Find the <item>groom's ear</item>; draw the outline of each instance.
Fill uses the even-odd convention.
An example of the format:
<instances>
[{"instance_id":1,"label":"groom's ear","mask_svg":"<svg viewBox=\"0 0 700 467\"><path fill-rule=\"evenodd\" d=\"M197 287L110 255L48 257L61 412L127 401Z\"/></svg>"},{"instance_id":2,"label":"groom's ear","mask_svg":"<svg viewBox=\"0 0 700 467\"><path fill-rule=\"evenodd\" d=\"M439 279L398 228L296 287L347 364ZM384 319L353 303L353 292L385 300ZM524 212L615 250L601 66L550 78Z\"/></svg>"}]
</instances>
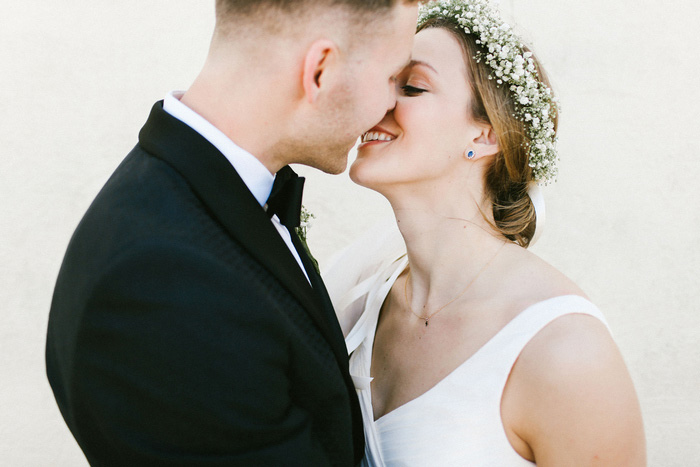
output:
<instances>
[{"instance_id":1,"label":"groom's ear","mask_svg":"<svg viewBox=\"0 0 700 467\"><path fill-rule=\"evenodd\" d=\"M302 82L303 87L306 98L309 103L314 103L322 90L322 86L327 85L329 71L333 64L337 61L338 55L338 49L336 44L332 41L325 39L320 39L313 42L308 49L304 58Z\"/></svg>"}]
</instances>

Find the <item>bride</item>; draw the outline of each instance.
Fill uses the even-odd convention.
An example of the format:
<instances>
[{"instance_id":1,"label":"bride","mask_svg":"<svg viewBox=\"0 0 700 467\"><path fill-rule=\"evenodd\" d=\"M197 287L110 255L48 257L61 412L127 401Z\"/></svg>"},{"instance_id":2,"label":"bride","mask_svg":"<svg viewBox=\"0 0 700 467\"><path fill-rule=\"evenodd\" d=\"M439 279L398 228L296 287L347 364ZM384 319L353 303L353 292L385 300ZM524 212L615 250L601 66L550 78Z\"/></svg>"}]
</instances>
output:
<instances>
[{"instance_id":1,"label":"bride","mask_svg":"<svg viewBox=\"0 0 700 467\"><path fill-rule=\"evenodd\" d=\"M403 242L375 238L346 250L324 277L347 336L351 370L362 406L367 440L366 465L459 466L574 465L645 465L645 442L639 405L628 371L599 310L572 281L527 250L535 230L536 212L528 193L537 182L544 183L555 177L557 105L540 65L485 0L433 2L422 7L411 63L401 74L396 107L363 138L350 174L354 182L379 192L390 201Z\"/></svg>"}]
</instances>

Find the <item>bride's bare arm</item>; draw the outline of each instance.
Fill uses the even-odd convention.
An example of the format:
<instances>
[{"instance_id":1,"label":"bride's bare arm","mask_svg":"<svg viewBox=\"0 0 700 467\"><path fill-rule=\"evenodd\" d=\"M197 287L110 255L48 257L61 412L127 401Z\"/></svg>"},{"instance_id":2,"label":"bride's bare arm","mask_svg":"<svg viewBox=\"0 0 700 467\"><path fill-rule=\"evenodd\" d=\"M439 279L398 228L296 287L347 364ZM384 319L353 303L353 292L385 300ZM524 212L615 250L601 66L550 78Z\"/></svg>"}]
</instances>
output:
<instances>
[{"instance_id":1,"label":"bride's bare arm","mask_svg":"<svg viewBox=\"0 0 700 467\"><path fill-rule=\"evenodd\" d=\"M631 379L620 352L604 324L590 316L575 314L558 318L545 328L526 346L514 367L502 398L502 416L511 443L521 455L535 461L538 466L646 466L646 446L640 407Z\"/></svg>"}]
</instances>

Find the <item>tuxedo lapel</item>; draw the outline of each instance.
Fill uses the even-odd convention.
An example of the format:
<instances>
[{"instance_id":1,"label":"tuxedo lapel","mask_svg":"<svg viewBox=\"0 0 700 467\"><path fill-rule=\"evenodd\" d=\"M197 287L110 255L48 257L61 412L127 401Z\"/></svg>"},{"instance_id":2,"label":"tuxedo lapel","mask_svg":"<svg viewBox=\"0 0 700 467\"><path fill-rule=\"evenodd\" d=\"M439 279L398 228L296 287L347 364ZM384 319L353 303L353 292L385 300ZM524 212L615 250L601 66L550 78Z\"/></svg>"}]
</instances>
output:
<instances>
[{"instance_id":1,"label":"tuxedo lapel","mask_svg":"<svg viewBox=\"0 0 700 467\"><path fill-rule=\"evenodd\" d=\"M349 373L347 347L330 298L324 283L313 262L307 253L306 249L298 237L295 232L291 232L292 240L297 251L304 265L314 290L315 291L325 313L331 332L335 335L331 342L332 348L343 370L343 375L349 393L352 398L356 398L355 386ZM353 403L351 406L353 421L353 429L355 441L364 439L364 431L362 421L362 416L359 403ZM364 455L364 448L362 444L355 442L355 453L356 459L361 459Z\"/></svg>"},{"instance_id":2,"label":"tuxedo lapel","mask_svg":"<svg viewBox=\"0 0 700 467\"><path fill-rule=\"evenodd\" d=\"M264 211L230 163L214 146L187 125L165 112L161 101L155 104L147 122L139 134L139 143L146 151L170 164L190 185L192 189L214 216L240 244L290 291L305 307L337 354L339 345L337 333L329 321L323 302L312 288L286 245ZM345 361L348 355L343 352Z\"/></svg>"},{"instance_id":3,"label":"tuxedo lapel","mask_svg":"<svg viewBox=\"0 0 700 467\"><path fill-rule=\"evenodd\" d=\"M321 307L329 324L329 329L334 335L332 342L335 352L343 355L345 360L347 360L347 349L344 344L344 338L331 301L322 279L318 273L314 264L301 241L295 232L291 232L292 241L300 257ZM336 346L337 343L342 343L342 346Z\"/></svg>"},{"instance_id":4,"label":"tuxedo lapel","mask_svg":"<svg viewBox=\"0 0 700 467\"><path fill-rule=\"evenodd\" d=\"M353 382L349 374L347 349L328 294L322 281L295 232L290 232L294 245L302 260L313 288L309 284L298 264L267 215L225 156L197 132L163 110L163 104L161 100L155 104L147 121L139 135L139 143L147 152L169 164L184 178L214 218L218 220L234 239L240 244L299 301L316 324L332 350L342 373L351 401L354 441L356 459L360 459L364 453L362 418Z\"/></svg>"}]
</instances>

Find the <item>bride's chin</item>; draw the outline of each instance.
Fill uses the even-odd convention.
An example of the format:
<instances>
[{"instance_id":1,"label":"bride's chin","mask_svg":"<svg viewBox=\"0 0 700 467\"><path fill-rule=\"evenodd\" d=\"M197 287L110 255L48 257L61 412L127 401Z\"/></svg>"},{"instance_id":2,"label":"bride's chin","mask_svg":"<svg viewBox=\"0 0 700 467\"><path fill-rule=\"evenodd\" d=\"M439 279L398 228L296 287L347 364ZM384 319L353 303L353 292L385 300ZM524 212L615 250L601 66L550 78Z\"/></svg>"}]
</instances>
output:
<instances>
[{"instance_id":1,"label":"bride's chin","mask_svg":"<svg viewBox=\"0 0 700 467\"><path fill-rule=\"evenodd\" d=\"M378 181L376 175L373 170L361 161L356 160L351 166L349 172L349 177L355 184L373 190L377 191Z\"/></svg>"}]
</instances>

